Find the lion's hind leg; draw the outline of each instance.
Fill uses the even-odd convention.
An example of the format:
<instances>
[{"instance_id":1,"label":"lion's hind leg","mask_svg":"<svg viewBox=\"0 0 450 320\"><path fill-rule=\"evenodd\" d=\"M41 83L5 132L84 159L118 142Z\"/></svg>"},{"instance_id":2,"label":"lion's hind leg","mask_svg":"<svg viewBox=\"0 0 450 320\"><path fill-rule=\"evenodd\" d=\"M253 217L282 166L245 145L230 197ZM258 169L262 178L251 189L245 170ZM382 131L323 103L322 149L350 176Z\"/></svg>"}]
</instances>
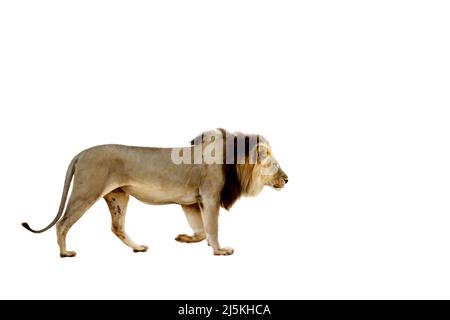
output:
<instances>
[{"instance_id":1,"label":"lion's hind leg","mask_svg":"<svg viewBox=\"0 0 450 320\"><path fill-rule=\"evenodd\" d=\"M63 217L56 225L57 234L57 238L58 244L60 248L60 257L74 257L77 253L74 251L70 251L66 250L66 240L67 234L70 229L97 200L96 195L83 197L83 196L78 194L75 188L69 200Z\"/></svg>"},{"instance_id":2,"label":"lion's hind leg","mask_svg":"<svg viewBox=\"0 0 450 320\"><path fill-rule=\"evenodd\" d=\"M206 237L203 225L200 208L197 204L192 205L182 205L183 210L186 216L188 222L194 233L193 235L179 234L175 239L176 241L186 243L193 243L203 241Z\"/></svg>"},{"instance_id":3,"label":"lion's hind leg","mask_svg":"<svg viewBox=\"0 0 450 320\"><path fill-rule=\"evenodd\" d=\"M132 241L125 231L125 219L127 207L129 196L126 192L119 188L118 188L104 196L105 201L106 201L111 214L112 222L111 230L124 244L132 248L134 252L144 252L148 250L148 247L144 245L139 245Z\"/></svg>"}]
</instances>

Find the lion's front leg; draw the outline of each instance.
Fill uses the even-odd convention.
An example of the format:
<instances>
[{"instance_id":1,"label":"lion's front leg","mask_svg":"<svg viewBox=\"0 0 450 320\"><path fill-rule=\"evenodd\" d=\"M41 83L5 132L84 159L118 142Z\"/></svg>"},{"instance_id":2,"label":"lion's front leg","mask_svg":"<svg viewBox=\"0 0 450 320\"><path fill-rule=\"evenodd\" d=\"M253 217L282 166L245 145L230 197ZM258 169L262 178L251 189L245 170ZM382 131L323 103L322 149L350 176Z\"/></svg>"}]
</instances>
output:
<instances>
[{"instance_id":1,"label":"lion's front leg","mask_svg":"<svg viewBox=\"0 0 450 320\"><path fill-rule=\"evenodd\" d=\"M218 239L218 222L220 206L219 202L211 199L202 199L201 206L200 204L201 209L202 217L208 243L212 248L215 255L230 255L235 251L231 248L224 247L220 247Z\"/></svg>"}]
</instances>

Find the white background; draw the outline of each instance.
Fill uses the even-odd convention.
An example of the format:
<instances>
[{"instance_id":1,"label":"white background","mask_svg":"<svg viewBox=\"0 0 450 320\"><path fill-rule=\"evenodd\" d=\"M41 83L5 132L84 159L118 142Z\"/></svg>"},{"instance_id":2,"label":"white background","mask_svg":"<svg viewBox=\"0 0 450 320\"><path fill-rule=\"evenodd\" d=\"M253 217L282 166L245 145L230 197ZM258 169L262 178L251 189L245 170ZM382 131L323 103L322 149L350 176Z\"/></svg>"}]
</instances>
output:
<instances>
[{"instance_id":1,"label":"white background","mask_svg":"<svg viewBox=\"0 0 450 320\"><path fill-rule=\"evenodd\" d=\"M0 298L151 298L155 299L274 298L362 298L450 298L450 153L449 148L450 58L450 9L448 1L304 1L86 1L2 1L0 5L0 65L1 149ZM291 181L281 193L267 189L257 198L240 200L230 212L221 214L220 238L223 245L236 248L233 257L215 257L205 244L179 244L172 239L178 234L190 231L179 206L147 206L133 199L128 210L127 231L136 242L150 245L149 253L134 254L111 233L109 212L103 200L90 209L68 234L68 248L78 252L75 259L59 259L54 228L41 235L30 234L19 225L24 220L37 229L48 224L56 214L65 173L71 158L83 149L97 144L114 143L149 146L183 146L199 132L217 127L265 135Z\"/></svg>"}]
</instances>

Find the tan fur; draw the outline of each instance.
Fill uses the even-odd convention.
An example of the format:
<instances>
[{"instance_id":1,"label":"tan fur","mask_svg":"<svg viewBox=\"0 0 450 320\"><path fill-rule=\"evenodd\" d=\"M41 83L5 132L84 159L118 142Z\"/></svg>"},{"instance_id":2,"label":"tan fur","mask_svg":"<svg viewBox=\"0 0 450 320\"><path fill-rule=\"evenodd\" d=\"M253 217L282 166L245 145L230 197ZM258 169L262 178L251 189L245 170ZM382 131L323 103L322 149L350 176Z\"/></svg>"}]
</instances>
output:
<instances>
[{"instance_id":1,"label":"tan fur","mask_svg":"<svg viewBox=\"0 0 450 320\"><path fill-rule=\"evenodd\" d=\"M104 198L110 211L112 219L111 231L125 244L137 252L147 251L147 246L135 244L125 232L125 218L128 201L130 195L147 204L180 204L194 233L192 236L182 234L177 237L176 241L189 243L202 241L206 238L215 255L231 255L234 249L221 247L218 240L218 217L221 204L221 193L226 182L223 164L176 164L171 160L172 148L149 148L118 145L103 145L91 148L80 153L71 162L67 174L59 212L55 219L48 227L37 231L32 229L24 222L24 227L33 232L38 233L45 231L56 223L57 237L61 257L74 257L76 252L66 250L66 237L69 230L73 225L97 200ZM261 170L268 161L276 161L268 157L256 164L237 164L236 169L240 183L239 189L243 195L257 195L265 185L282 188L287 181L287 177L281 169L271 176L262 175ZM73 180L72 191L63 215L63 210L72 176ZM203 145L199 144L191 147L192 152ZM264 148L270 149L268 143L260 145Z\"/></svg>"}]
</instances>

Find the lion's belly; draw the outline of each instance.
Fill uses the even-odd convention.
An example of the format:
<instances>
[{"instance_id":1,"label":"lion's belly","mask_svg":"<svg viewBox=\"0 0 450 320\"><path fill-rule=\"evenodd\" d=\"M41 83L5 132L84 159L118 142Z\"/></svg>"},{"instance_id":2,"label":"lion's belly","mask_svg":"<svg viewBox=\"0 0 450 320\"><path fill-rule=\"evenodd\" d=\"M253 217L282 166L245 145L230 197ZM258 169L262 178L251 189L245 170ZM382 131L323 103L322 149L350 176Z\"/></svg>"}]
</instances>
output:
<instances>
[{"instance_id":1,"label":"lion's belly","mask_svg":"<svg viewBox=\"0 0 450 320\"><path fill-rule=\"evenodd\" d=\"M128 193L132 196L141 201L147 204L193 204L197 202L197 193L193 190L183 190L175 188L166 189L163 187L159 187L148 185L131 185L129 186L122 187L123 190Z\"/></svg>"}]
</instances>

